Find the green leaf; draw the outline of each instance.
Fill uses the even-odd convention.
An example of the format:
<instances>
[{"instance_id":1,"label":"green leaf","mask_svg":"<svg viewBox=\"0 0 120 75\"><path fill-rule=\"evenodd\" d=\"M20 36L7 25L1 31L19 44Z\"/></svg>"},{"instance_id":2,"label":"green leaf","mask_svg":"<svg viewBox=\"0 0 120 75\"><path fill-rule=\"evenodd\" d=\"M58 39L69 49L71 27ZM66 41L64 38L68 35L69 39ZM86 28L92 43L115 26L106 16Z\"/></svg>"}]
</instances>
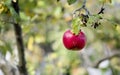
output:
<instances>
[{"instance_id":1,"label":"green leaf","mask_svg":"<svg viewBox=\"0 0 120 75\"><path fill-rule=\"evenodd\" d=\"M4 4L5 2L5 6L6 4L9 8L11 5L11 0L5 0Z\"/></svg>"},{"instance_id":2,"label":"green leaf","mask_svg":"<svg viewBox=\"0 0 120 75\"><path fill-rule=\"evenodd\" d=\"M6 54L8 50L12 55L12 51L11 44L12 43L8 42L3 41L5 42L1 41L3 44L0 45L0 51L3 55L7 55Z\"/></svg>"},{"instance_id":3,"label":"green leaf","mask_svg":"<svg viewBox=\"0 0 120 75\"><path fill-rule=\"evenodd\" d=\"M70 5L76 2L78 0L67 0L68 4Z\"/></svg>"},{"instance_id":4,"label":"green leaf","mask_svg":"<svg viewBox=\"0 0 120 75\"><path fill-rule=\"evenodd\" d=\"M7 48L7 52L8 50L12 55L12 50L11 43L10 42L6 42L5 44Z\"/></svg>"},{"instance_id":5,"label":"green leaf","mask_svg":"<svg viewBox=\"0 0 120 75\"><path fill-rule=\"evenodd\" d=\"M98 21L99 21L102 16L103 15L97 15L99 14L90 16L89 17L87 24L88 27L91 27L91 25Z\"/></svg>"},{"instance_id":6,"label":"green leaf","mask_svg":"<svg viewBox=\"0 0 120 75\"><path fill-rule=\"evenodd\" d=\"M72 21L72 32L76 34L74 35L77 35L79 33L81 25L80 27L80 18L78 17L79 18L74 18Z\"/></svg>"},{"instance_id":7,"label":"green leaf","mask_svg":"<svg viewBox=\"0 0 120 75\"><path fill-rule=\"evenodd\" d=\"M3 55L6 55L7 49L5 46L0 46L0 50Z\"/></svg>"}]
</instances>

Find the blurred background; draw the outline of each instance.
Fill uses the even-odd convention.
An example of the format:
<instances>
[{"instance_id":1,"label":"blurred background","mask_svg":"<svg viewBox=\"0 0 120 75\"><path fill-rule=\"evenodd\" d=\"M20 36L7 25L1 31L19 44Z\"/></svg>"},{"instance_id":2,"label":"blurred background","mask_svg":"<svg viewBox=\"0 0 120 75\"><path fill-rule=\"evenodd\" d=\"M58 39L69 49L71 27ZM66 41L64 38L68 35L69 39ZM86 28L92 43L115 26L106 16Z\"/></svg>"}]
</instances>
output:
<instances>
[{"instance_id":1,"label":"blurred background","mask_svg":"<svg viewBox=\"0 0 120 75\"><path fill-rule=\"evenodd\" d=\"M104 7L105 7L105 10L103 16L104 19L101 21L101 25L97 28L95 29L91 27L82 27L82 29L87 37L87 43L84 49L79 51L70 51L66 49L63 45L62 40L63 34L66 30L71 28L71 23L73 11L77 9L82 5L83 1L84 0L79 0L75 3L71 5L68 5L67 0L60 0L58 3L57 0L19 0L20 12L20 16L21 20L20 23L23 30L23 37L25 48L26 59L27 63L27 67L29 74L30 75L120 75L120 22L120 0L112 0L112 3L106 3ZM14 32L13 25L9 23L0 21L0 45L1 53L4 54L6 59L12 63L17 64L18 61L17 54L16 42ZM102 4L101 4L100 0L87 0L86 6L88 10L89 10L91 14L95 14L99 12L101 8Z\"/></svg>"}]
</instances>

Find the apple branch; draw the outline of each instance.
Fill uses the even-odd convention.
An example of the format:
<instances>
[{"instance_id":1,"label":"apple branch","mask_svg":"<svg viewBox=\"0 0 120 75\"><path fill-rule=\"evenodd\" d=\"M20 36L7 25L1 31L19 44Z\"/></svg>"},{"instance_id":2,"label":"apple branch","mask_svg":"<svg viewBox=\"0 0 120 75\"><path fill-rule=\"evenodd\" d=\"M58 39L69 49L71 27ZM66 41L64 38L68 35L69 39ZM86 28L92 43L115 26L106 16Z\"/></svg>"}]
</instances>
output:
<instances>
[{"instance_id":1,"label":"apple branch","mask_svg":"<svg viewBox=\"0 0 120 75\"><path fill-rule=\"evenodd\" d=\"M120 57L120 53L116 53L112 55L104 58L98 61L94 67L97 68L98 68L100 63L106 60L109 60L115 57Z\"/></svg>"},{"instance_id":2,"label":"apple branch","mask_svg":"<svg viewBox=\"0 0 120 75\"><path fill-rule=\"evenodd\" d=\"M101 7L101 10L97 13L100 14L104 14L104 12L105 8Z\"/></svg>"},{"instance_id":3,"label":"apple branch","mask_svg":"<svg viewBox=\"0 0 120 75\"><path fill-rule=\"evenodd\" d=\"M23 43L22 32L22 31L21 27L19 23L15 23L13 24L14 26L14 30L15 32L17 45L18 51L19 62L18 67L21 75L28 75L27 72L26 66L25 55L24 51L25 53L25 51ZM18 0L11 0L12 6L18 15L19 15L19 9Z\"/></svg>"},{"instance_id":4,"label":"apple branch","mask_svg":"<svg viewBox=\"0 0 120 75\"><path fill-rule=\"evenodd\" d=\"M77 9L72 13L75 14L77 13L75 12L79 12L83 9L84 9L88 16L89 14L90 16L90 13L88 9L86 7L86 0L84 0L81 7ZM103 4L100 11L99 10L98 14L104 14L105 7L104 9L104 4Z\"/></svg>"},{"instance_id":5,"label":"apple branch","mask_svg":"<svg viewBox=\"0 0 120 75\"><path fill-rule=\"evenodd\" d=\"M79 12L83 9L86 10L84 11L88 13L86 14L90 14L86 7L86 0L84 0L81 7L77 9L72 13L75 14L77 13L75 12Z\"/></svg>"}]
</instances>

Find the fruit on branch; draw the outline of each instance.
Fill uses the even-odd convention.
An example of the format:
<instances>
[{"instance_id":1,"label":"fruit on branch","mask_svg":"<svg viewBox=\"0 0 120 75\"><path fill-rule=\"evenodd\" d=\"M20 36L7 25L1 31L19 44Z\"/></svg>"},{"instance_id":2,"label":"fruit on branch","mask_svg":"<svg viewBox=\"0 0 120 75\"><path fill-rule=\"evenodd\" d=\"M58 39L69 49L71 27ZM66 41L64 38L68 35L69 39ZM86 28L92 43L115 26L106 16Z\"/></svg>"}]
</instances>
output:
<instances>
[{"instance_id":1,"label":"fruit on branch","mask_svg":"<svg viewBox=\"0 0 120 75\"><path fill-rule=\"evenodd\" d=\"M63 43L65 47L69 50L76 50L74 51L83 49L86 43L86 37L84 33L83 31L82 33L81 29L77 35L76 35L70 30L68 30L64 33L63 38Z\"/></svg>"}]
</instances>

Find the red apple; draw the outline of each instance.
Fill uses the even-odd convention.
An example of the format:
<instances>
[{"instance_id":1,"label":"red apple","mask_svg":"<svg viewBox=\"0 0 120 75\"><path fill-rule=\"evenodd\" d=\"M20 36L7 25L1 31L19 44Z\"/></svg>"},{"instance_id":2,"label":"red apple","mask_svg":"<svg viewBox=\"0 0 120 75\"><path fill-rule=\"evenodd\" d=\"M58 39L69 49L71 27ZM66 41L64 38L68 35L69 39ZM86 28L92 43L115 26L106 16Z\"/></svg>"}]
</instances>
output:
<instances>
[{"instance_id":1,"label":"red apple","mask_svg":"<svg viewBox=\"0 0 120 75\"><path fill-rule=\"evenodd\" d=\"M75 34L70 31L72 30L68 30L64 33L63 38L63 43L65 47L69 50L79 50L83 49L86 43L86 37L84 33L85 32L80 31L77 36L76 34L75 36Z\"/></svg>"}]
</instances>

